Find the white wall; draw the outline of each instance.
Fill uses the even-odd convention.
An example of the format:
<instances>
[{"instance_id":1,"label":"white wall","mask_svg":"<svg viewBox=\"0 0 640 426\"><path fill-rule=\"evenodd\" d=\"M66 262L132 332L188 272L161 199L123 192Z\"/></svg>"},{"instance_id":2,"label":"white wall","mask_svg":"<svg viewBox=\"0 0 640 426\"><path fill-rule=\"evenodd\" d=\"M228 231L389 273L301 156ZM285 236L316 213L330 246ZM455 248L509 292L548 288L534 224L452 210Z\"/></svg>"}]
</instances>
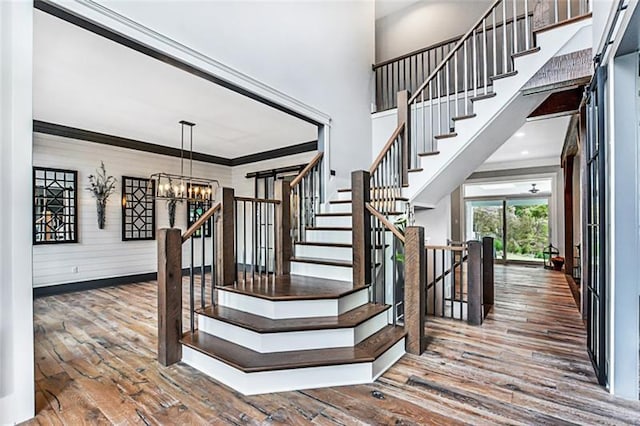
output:
<instances>
[{"instance_id":1,"label":"white wall","mask_svg":"<svg viewBox=\"0 0 640 426\"><path fill-rule=\"evenodd\" d=\"M33 250L33 265L34 287L153 272L157 270L157 241L121 241L121 176L145 177L160 171L179 174L181 159L60 137L35 133L34 138L33 166L64 168L78 171L78 222L79 226L78 243L43 245L34 245ZM108 200L105 229L99 230L97 224L95 200L85 188L88 182L88 175L93 173L103 160L107 171L118 179L117 190ZM222 186L229 186L232 182L230 167L198 162L194 162L194 176L206 177L219 180ZM156 228L168 227L168 215L165 201L158 201L156 207ZM178 203L175 227L186 230L186 203ZM187 245L183 252L183 265L188 265ZM79 269L77 273L71 272L75 266Z\"/></svg>"},{"instance_id":2,"label":"white wall","mask_svg":"<svg viewBox=\"0 0 640 426\"><path fill-rule=\"evenodd\" d=\"M375 25L376 39L376 63L381 62L464 34L491 5L494 0L423 0L377 20Z\"/></svg>"},{"instance_id":3,"label":"white wall","mask_svg":"<svg viewBox=\"0 0 640 426\"><path fill-rule=\"evenodd\" d=\"M347 181L352 170L369 166L371 129L369 113L372 96L372 76L371 65L374 59L374 2L304 2L282 1L246 2L227 1L207 2L192 1L176 2L156 2L151 8L146 1L129 1L125 2L102 0L101 4L132 20L168 37L282 92L298 101L317 109L331 118L330 153L327 159L339 178ZM91 18L109 24L110 20L93 12ZM154 40L145 40L155 46Z\"/></svg>"},{"instance_id":4,"label":"white wall","mask_svg":"<svg viewBox=\"0 0 640 426\"><path fill-rule=\"evenodd\" d=\"M451 238L451 196L446 196L436 204L435 208L427 210L417 210L415 213L415 225L425 227L425 237L428 245L446 245L447 240Z\"/></svg>"},{"instance_id":5,"label":"white wall","mask_svg":"<svg viewBox=\"0 0 640 426\"><path fill-rule=\"evenodd\" d=\"M27 212L31 211L31 187L32 135L32 55L33 7L31 2L12 2L0 1L0 198L1 202L0 215L0 424L10 424L24 421L34 415L34 381L33 326L31 258L31 218Z\"/></svg>"}]
</instances>

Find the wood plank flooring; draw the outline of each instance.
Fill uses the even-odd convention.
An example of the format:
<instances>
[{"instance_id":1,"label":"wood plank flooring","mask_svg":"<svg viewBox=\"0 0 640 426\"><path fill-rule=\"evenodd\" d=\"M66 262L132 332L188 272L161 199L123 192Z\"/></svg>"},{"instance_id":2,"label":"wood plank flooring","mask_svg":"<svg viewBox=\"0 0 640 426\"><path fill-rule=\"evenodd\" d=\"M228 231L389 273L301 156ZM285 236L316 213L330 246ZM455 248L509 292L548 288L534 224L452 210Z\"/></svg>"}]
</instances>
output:
<instances>
[{"instance_id":1,"label":"wood plank flooring","mask_svg":"<svg viewBox=\"0 0 640 426\"><path fill-rule=\"evenodd\" d=\"M640 403L614 398L597 385L585 348L585 332L564 276L560 273L533 268L497 266L496 271L496 304L482 327L473 327L459 321L429 318L425 327L430 340L423 356L407 355L374 384L244 397L182 363L166 368L156 363L156 287L151 282L43 298L35 301L36 399L38 416L27 424L165 424L169 425L204 424L311 424L324 425L401 424L405 425L504 424L640 424Z\"/></svg>"}]
</instances>

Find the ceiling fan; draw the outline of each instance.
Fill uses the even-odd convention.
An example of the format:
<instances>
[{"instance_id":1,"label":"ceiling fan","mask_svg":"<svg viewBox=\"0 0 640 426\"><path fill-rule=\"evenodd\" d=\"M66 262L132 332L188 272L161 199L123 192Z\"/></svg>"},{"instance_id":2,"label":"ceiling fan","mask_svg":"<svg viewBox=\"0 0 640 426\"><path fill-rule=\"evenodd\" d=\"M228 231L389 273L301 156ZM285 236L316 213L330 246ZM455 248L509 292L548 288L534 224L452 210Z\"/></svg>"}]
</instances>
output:
<instances>
[{"instance_id":1,"label":"ceiling fan","mask_svg":"<svg viewBox=\"0 0 640 426\"><path fill-rule=\"evenodd\" d=\"M537 188L535 183L532 183L532 188L530 189L529 190L530 193L535 194L541 190Z\"/></svg>"}]
</instances>

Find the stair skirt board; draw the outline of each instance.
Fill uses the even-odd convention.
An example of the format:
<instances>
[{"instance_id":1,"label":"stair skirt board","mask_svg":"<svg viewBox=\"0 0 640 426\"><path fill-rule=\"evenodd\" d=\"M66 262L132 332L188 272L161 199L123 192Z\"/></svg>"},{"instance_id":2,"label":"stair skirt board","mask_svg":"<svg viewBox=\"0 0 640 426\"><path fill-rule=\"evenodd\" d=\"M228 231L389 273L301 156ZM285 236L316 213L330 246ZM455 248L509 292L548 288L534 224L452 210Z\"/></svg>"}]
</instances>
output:
<instances>
[{"instance_id":1,"label":"stair skirt board","mask_svg":"<svg viewBox=\"0 0 640 426\"><path fill-rule=\"evenodd\" d=\"M340 231L330 230L332 231L324 230L306 230L306 240L312 242L337 243L348 244L352 244L352 234L351 230Z\"/></svg>"},{"instance_id":2,"label":"stair skirt board","mask_svg":"<svg viewBox=\"0 0 640 426\"><path fill-rule=\"evenodd\" d=\"M182 361L205 374L245 395L254 395L267 393L291 391L306 389L371 383L405 354L405 339L403 338L372 362L279 370L251 373L245 373L225 363L210 357L188 346L182 344Z\"/></svg>"},{"instance_id":3,"label":"stair skirt board","mask_svg":"<svg viewBox=\"0 0 640 426\"><path fill-rule=\"evenodd\" d=\"M281 300L275 301L218 289L218 300L220 305L272 319L281 319L314 317L337 316L368 303L368 287L359 290L344 296L332 299L300 300Z\"/></svg>"},{"instance_id":4,"label":"stair skirt board","mask_svg":"<svg viewBox=\"0 0 640 426\"><path fill-rule=\"evenodd\" d=\"M352 227L352 220L351 216L316 216L315 221L316 219L316 226L321 227Z\"/></svg>"},{"instance_id":5,"label":"stair skirt board","mask_svg":"<svg viewBox=\"0 0 640 426\"><path fill-rule=\"evenodd\" d=\"M381 330L388 325L387 311L383 311L354 327L268 333L260 333L250 330L222 321L202 315L198 315L198 329L209 334L261 353L280 352L354 346Z\"/></svg>"},{"instance_id":6,"label":"stair skirt board","mask_svg":"<svg viewBox=\"0 0 640 426\"><path fill-rule=\"evenodd\" d=\"M290 271L291 275L307 276L343 281L352 281L353 275L353 270L351 266L342 266L319 264L303 262L300 262L292 260L290 264Z\"/></svg>"},{"instance_id":7,"label":"stair skirt board","mask_svg":"<svg viewBox=\"0 0 640 426\"><path fill-rule=\"evenodd\" d=\"M307 245L302 245L296 244L294 251L295 257L300 258L321 258L329 260L347 261L352 262L352 247L335 247L329 246Z\"/></svg>"}]
</instances>

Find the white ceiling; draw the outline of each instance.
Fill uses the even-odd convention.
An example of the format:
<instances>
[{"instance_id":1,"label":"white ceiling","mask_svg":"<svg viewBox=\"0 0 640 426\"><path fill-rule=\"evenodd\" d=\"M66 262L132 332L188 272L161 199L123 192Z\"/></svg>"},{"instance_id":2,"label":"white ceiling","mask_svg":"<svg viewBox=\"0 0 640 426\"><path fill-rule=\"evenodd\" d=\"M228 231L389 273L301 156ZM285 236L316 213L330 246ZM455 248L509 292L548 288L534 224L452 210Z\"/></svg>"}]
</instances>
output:
<instances>
[{"instance_id":1,"label":"white ceiling","mask_svg":"<svg viewBox=\"0 0 640 426\"><path fill-rule=\"evenodd\" d=\"M540 191L536 194L550 194L552 191L552 182L551 178L534 178L530 179L507 181L464 184L464 197L506 196L511 195L534 195L529 192L532 188L532 184L536 184L536 188Z\"/></svg>"},{"instance_id":2,"label":"white ceiling","mask_svg":"<svg viewBox=\"0 0 640 426\"><path fill-rule=\"evenodd\" d=\"M392 14L414 3L416 3L420 0L375 0L375 18L376 20L381 18Z\"/></svg>"},{"instance_id":3,"label":"white ceiling","mask_svg":"<svg viewBox=\"0 0 640 426\"><path fill-rule=\"evenodd\" d=\"M212 83L106 39L40 11L34 11L34 119L176 148L180 148L180 129L178 123L182 119L196 123L194 130L194 151L228 158L232 158L310 141L317 139L317 127Z\"/></svg>"},{"instance_id":4,"label":"white ceiling","mask_svg":"<svg viewBox=\"0 0 640 426\"><path fill-rule=\"evenodd\" d=\"M508 139L485 163L498 163L551 158L556 158L559 165L561 153L570 119L570 116L564 116L555 118L531 121L525 123L520 130Z\"/></svg>"}]
</instances>

